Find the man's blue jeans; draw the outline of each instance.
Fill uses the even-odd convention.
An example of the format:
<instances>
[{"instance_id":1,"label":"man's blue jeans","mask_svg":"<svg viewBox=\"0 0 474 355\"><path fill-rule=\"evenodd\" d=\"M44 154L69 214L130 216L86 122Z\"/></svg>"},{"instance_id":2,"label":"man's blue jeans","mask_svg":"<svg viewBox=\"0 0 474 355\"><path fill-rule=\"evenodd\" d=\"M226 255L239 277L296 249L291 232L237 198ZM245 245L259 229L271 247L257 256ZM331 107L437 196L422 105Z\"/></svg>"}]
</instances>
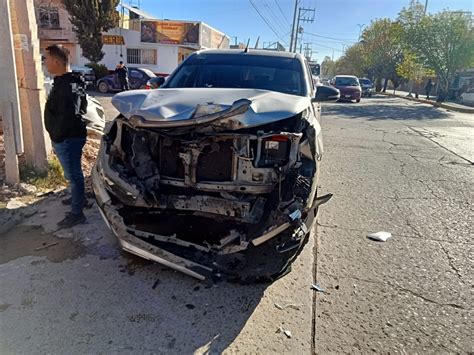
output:
<instances>
[{"instance_id":1,"label":"man's blue jeans","mask_svg":"<svg viewBox=\"0 0 474 355\"><path fill-rule=\"evenodd\" d=\"M71 212L74 214L80 214L82 213L85 196L84 176L82 171L81 162L82 151L86 141L86 138L68 138L60 143L53 143L54 150L62 166L65 178L69 182L71 191Z\"/></svg>"}]
</instances>

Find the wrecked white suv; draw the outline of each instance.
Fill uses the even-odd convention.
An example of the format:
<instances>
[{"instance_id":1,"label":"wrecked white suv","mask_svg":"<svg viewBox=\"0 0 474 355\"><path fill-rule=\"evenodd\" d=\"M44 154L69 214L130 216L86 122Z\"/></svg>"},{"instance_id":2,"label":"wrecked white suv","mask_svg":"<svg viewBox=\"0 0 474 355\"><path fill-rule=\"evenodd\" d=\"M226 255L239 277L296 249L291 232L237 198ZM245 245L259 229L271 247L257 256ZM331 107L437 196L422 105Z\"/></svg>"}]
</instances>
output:
<instances>
[{"instance_id":1,"label":"wrecked white suv","mask_svg":"<svg viewBox=\"0 0 474 355\"><path fill-rule=\"evenodd\" d=\"M335 89L323 86L313 87L310 70L304 57L293 53L245 50L198 51L183 62L159 89L130 91L117 94L111 101L120 113L104 137L93 175L93 188L103 217L126 251L157 262L200 279L219 278L244 281L273 280L289 270L289 266L306 242L320 204L326 202L331 196L317 196L317 186L322 149L321 130L319 123L320 101L338 100L339 92Z\"/></svg>"}]
</instances>

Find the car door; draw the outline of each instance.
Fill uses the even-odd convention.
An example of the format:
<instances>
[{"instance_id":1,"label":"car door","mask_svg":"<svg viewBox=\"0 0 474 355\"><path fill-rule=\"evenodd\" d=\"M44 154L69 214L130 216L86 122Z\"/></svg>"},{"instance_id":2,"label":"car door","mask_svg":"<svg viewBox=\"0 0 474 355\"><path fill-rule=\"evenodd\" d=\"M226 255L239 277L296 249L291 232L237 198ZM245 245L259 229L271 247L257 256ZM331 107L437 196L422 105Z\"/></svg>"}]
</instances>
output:
<instances>
[{"instance_id":1,"label":"car door","mask_svg":"<svg viewBox=\"0 0 474 355\"><path fill-rule=\"evenodd\" d=\"M129 84L131 89L138 89L141 87L144 75L141 71L133 68L132 68L130 69L129 70Z\"/></svg>"}]
</instances>

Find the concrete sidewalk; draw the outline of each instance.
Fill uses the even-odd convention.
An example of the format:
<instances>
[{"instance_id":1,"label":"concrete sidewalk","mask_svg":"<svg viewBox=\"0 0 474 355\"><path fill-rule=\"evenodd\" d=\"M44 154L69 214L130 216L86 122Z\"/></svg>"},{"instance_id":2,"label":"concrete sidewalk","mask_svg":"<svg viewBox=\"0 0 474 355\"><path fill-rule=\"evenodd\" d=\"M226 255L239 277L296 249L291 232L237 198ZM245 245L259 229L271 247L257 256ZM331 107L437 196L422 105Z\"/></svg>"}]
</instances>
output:
<instances>
[{"instance_id":1,"label":"concrete sidewalk","mask_svg":"<svg viewBox=\"0 0 474 355\"><path fill-rule=\"evenodd\" d=\"M385 93L381 92L379 94L390 96L394 96L403 98L409 100L424 103L430 104L436 107L439 107L458 112L467 113L474 113L474 107L471 107L452 102L436 102L436 96L430 96L430 100L426 100L424 94L419 94L419 98L415 98L413 93L413 97L408 97L409 92L396 90L394 95L393 90L388 90Z\"/></svg>"}]
</instances>

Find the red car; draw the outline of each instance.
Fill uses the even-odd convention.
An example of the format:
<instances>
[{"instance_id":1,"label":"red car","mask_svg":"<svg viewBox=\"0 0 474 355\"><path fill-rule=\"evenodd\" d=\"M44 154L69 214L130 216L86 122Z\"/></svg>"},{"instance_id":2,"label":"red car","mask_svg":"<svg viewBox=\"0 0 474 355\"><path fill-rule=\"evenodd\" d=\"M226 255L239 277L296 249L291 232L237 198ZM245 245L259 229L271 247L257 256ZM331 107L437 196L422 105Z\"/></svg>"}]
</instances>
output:
<instances>
[{"instance_id":1,"label":"red car","mask_svg":"<svg viewBox=\"0 0 474 355\"><path fill-rule=\"evenodd\" d=\"M357 77L348 75L336 75L332 81L332 86L340 90L340 100L353 101L360 102L362 90L359 81Z\"/></svg>"}]
</instances>

